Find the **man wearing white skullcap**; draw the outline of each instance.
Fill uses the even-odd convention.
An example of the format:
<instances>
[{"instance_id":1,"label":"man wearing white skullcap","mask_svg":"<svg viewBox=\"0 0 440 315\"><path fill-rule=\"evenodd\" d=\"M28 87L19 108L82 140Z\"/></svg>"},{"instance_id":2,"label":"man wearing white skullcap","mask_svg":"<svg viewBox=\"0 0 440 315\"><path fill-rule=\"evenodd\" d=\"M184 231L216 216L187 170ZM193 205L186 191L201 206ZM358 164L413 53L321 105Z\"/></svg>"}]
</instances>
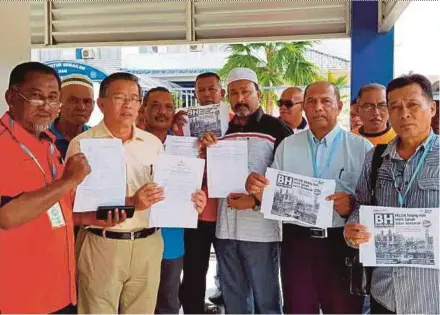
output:
<instances>
[{"instance_id":1,"label":"man wearing white skullcap","mask_svg":"<svg viewBox=\"0 0 440 315\"><path fill-rule=\"evenodd\" d=\"M265 219L260 211L260 202L252 195L231 191L227 198L219 199L218 215L216 233L216 247L220 282L223 292L226 313L235 313L242 314L246 313L281 314L281 304L279 278L279 246L281 239L281 224L277 221ZM248 144L249 171L264 174L267 168L273 161L275 149L286 136L293 132L278 119L264 113L260 105L261 97L257 76L255 72L246 68L235 68L230 73L227 79L227 90L231 107L235 114L223 139L232 140L245 140ZM203 149L217 142L216 136L211 132L206 132L201 140Z\"/></svg>"},{"instance_id":2,"label":"man wearing white skullcap","mask_svg":"<svg viewBox=\"0 0 440 315\"><path fill-rule=\"evenodd\" d=\"M63 78L61 86L61 99L62 103L59 115L50 127L51 132L56 136L56 145L63 158L65 157L69 143L71 140L81 133L89 129L90 128L86 125L89 120L95 104L93 87L93 83L85 76L74 74Z\"/></svg>"}]
</instances>

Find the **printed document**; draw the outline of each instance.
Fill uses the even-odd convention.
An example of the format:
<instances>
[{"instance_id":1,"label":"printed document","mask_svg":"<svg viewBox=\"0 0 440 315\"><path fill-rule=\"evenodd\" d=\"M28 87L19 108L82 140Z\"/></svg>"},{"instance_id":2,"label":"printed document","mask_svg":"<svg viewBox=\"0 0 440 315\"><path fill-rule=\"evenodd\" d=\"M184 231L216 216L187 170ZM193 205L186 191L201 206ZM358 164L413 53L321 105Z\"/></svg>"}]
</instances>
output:
<instances>
[{"instance_id":1,"label":"printed document","mask_svg":"<svg viewBox=\"0 0 440 315\"><path fill-rule=\"evenodd\" d=\"M266 176L270 183L264 190L263 195L261 209L265 218L285 221L289 221L298 225L322 228L332 227L333 209L333 201L328 201L324 199L328 196L334 194L336 185L335 181L304 176L274 169L267 167Z\"/></svg>"},{"instance_id":2,"label":"printed document","mask_svg":"<svg viewBox=\"0 0 440 315\"><path fill-rule=\"evenodd\" d=\"M188 124L185 125L183 129L184 133L184 136L190 136L200 138L206 131L210 131L215 133L217 137L222 137L226 132L228 128L229 118L229 105L225 103L211 105L186 108Z\"/></svg>"},{"instance_id":3,"label":"printed document","mask_svg":"<svg viewBox=\"0 0 440 315\"><path fill-rule=\"evenodd\" d=\"M81 212L96 211L99 206L116 206L125 205L126 189L126 169L123 145L121 139L80 139L80 146L81 152L84 153L91 168L91 172L77 188L73 212Z\"/></svg>"},{"instance_id":4,"label":"printed document","mask_svg":"<svg viewBox=\"0 0 440 315\"><path fill-rule=\"evenodd\" d=\"M247 141L237 140L220 140L214 145L207 148L207 172L208 192L210 198L226 198L231 193L246 193L245 184L248 174L248 145Z\"/></svg>"},{"instance_id":5,"label":"printed document","mask_svg":"<svg viewBox=\"0 0 440 315\"><path fill-rule=\"evenodd\" d=\"M197 228L198 214L191 199L193 194L196 190L201 188L204 171L205 160L191 157L162 154L157 159L155 169L154 181L160 187L164 187L164 199L151 207L150 218L150 227L170 227Z\"/></svg>"},{"instance_id":6,"label":"printed document","mask_svg":"<svg viewBox=\"0 0 440 315\"><path fill-rule=\"evenodd\" d=\"M364 266L389 266L400 267L439 268L439 208L399 208L372 206L360 206L360 224L366 226L371 235L370 241L360 245L360 259Z\"/></svg>"},{"instance_id":7,"label":"printed document","mask_svg":"<svg viewBox=\"0 0 440 315\"><path fill-rule=\"evenodd\" d=\"M198 157L199 151L199 142L198 138L194 137L190 137L172 136L168 135L165 142L165 153L172 155L178 155L190 157Z\"/></svg>"}]
</instances>

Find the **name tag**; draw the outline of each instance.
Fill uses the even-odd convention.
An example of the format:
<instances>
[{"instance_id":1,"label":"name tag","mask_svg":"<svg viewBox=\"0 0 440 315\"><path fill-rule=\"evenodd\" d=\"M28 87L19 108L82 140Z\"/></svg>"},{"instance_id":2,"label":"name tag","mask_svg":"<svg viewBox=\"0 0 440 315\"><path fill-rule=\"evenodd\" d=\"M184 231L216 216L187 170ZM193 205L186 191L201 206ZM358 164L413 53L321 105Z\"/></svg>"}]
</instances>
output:
<instances>
[{"instance_id":1,"label":"name tag","mask_svg":"<svg viewBox=\"0 0 440 315\"><path fill-rule=\"evenodd\" d=\"M65 222L63 214L59 203L58 202L52 206L47 212L48 216L52 226L52 228L59 228L65 226Z\"/></svg>"}]
</instances>

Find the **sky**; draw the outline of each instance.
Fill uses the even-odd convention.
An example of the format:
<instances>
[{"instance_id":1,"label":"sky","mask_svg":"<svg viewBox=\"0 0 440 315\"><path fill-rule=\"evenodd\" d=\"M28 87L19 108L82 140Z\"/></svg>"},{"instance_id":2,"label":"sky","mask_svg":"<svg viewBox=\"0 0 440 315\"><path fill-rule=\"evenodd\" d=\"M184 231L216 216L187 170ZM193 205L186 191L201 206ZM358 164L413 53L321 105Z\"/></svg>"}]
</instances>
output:
<instances>
[{"instance_id":1,"label":"sky","mask_svg":"<svg viewBox=\"0 0 440 315\"><path fill-rule=\"evenodd\" d=\"M399 18L395 25L395 71L394 75L397 76L411 72L421 73L430 76L440 76L440 1L433 1L423 0L421 1L412 1ZM334 39L330 40L323 40L314 45L314 49L350 60L351 47L350 46L350 39Z\"/></svg>"}]
</instances>

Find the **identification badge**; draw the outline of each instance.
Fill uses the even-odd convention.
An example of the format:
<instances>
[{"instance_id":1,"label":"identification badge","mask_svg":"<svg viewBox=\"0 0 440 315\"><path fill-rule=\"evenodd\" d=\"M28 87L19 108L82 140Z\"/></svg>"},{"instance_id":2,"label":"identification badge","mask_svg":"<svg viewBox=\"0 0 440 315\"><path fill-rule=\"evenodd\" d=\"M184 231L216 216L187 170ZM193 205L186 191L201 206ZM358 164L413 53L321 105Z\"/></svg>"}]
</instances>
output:
<instances>
[{"instance_id":1,"label":"identification badge","mask_svg":"<svg viewBox=\"0 0 440 315\"><path fill-rule=\"evenodd\" d=\"M65 226L65 222L63 214L59 203L58 202L52 206L47 212L48 216L52 226L52 228L59 228Z\"/></svg>"}]
</instances>

